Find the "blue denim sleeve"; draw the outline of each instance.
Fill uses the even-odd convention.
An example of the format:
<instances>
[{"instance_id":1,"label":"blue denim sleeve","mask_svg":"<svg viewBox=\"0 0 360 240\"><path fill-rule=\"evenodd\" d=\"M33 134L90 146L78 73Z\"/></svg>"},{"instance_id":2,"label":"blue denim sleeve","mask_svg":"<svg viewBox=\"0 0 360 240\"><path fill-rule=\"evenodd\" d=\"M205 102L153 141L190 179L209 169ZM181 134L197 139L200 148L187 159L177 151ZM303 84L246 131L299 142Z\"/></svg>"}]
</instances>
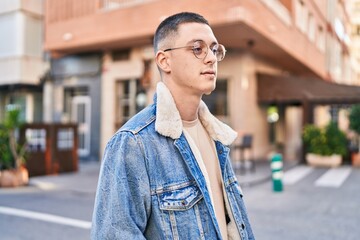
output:
<instances>
[{"instance_id":1,"label":"blue denim sleeve","mask_svg":"<svg viewBox=\"0 0 360 240\"><path fill-rule=\"evenodd\" d=\"M91 239L95 240L116 239L145 239L144 234L147 224L147 220L150 214L151 206L151 198L148 174L146 170L145 158L142 144L137 136L129 132L118 132L109 142L105 150L99 177L92 222Z\"/></svg>"}]
</instances>

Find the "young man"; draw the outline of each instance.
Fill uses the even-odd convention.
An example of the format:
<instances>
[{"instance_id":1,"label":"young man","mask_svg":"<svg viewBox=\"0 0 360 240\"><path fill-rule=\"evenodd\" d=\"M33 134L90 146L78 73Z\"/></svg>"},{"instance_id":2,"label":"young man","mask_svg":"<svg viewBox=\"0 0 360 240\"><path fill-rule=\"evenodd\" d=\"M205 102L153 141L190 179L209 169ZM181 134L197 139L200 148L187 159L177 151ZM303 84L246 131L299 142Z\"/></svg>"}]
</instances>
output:
<instances>
[{"instance_id":1,"label":"young man","mask_svg":"<svg viewBox=\"0 0 360 240\"><path fill-rule=\"evenodd\" d=\"M236 134L232 129L215 118L201 100L203 94L210 94L215 88L217 72L217 62L222 60L226 53L224 46L218 43L207 21L200 15L193 13L179 13L164 20L157 29L154 37L155 59L160 71L162 81L158 83L154 103L133 117L115 134L106 147L100 175L93 218L92 239L184 239L188 240L197 239L254 239L245 208L240 188L233 171L229 157L229 145L235 140Z\"/></svg>"}]
</instances>

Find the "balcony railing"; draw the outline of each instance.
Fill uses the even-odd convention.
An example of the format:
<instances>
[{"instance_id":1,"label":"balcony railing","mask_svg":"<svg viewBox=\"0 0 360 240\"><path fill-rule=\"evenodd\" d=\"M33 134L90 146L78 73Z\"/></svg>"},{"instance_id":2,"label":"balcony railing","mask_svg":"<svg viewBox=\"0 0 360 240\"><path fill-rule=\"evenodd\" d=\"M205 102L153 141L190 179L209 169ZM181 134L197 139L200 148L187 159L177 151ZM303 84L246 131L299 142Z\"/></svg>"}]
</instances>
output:
<instances>
[{"instance_id":1,"label":"balcony railing","mask_svg":"<svg viewBox=\"0 0 360 240\"><path fill-rule=\"evenodd\" d=\"M110 10L119 8L132 6L145 3L148 2L155 1L153 0L100 0L100 5L99 3L100 8L106 10Z\"/></svg>"},{"instance_id":2,"label":"balcony railing","mask_svg":"<svg viewBox=\"0 0 360 240\"><path fill-rule=\"evenodd\" d=\"M100 0L75 0L77 1L71 0L46 0L46 9L47 13L46 15L48 23L52 23L61 21L65 21L71 19L88 15L93 14L99 7Z\"/></svg>"},{"instance_id":3,"label":"balcony railing","mask_svg":"<svg viewBox=\"0 0 360 240\"><path fill-rule=\"evenodd\" d=\"M75 0L46 0L47 22L52 23L63 21L88 15L94 14L98 10L110 10L132 6L142 4L156 0Z\"/></svg>"}]
</instances>

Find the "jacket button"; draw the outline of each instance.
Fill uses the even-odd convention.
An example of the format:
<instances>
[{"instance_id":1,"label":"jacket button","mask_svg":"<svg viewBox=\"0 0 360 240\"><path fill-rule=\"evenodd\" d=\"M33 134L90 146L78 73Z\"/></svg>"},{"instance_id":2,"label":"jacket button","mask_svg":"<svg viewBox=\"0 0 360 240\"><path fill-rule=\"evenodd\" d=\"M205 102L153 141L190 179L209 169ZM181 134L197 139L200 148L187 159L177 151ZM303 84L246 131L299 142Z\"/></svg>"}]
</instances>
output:
<instances>
[{"instance_id":1,"label":"jacket button","mask_svg":"<svg viewBox=\"0 0 360 240\"><path fill-rule=\"evenodd\" d=\"M241 226L244 231L245 227L245 226L242 222Z\"/></svg>"}]
</instances>

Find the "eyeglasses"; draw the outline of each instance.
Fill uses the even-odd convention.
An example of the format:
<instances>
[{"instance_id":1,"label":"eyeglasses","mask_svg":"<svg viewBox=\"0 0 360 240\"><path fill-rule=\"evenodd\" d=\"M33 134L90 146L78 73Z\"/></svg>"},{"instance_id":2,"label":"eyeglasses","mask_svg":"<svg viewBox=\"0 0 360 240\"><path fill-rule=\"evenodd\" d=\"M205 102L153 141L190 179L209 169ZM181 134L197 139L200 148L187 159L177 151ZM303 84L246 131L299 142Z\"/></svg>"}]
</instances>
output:
<instances>
[{"instance_id":1,"label":"eyeglasses","mask_svg":"<svg viewBox=\"0 0 360 240\"><path fill-rule=\"evenodd\" d=\"M201 59L205 59L208 53L208 49L210 48L210 49L214 55L215 55L218 62L223 60L225 56L226 51L225 47L221 44L215 43L217 44L214 44L209 47L205 42L201 40L198 40L194 42L193 45L181 47L171 48L165 49L164 52L180 49L185 48L190 48L193 52L196 58Z\"/></svg>"}]
</instances>

